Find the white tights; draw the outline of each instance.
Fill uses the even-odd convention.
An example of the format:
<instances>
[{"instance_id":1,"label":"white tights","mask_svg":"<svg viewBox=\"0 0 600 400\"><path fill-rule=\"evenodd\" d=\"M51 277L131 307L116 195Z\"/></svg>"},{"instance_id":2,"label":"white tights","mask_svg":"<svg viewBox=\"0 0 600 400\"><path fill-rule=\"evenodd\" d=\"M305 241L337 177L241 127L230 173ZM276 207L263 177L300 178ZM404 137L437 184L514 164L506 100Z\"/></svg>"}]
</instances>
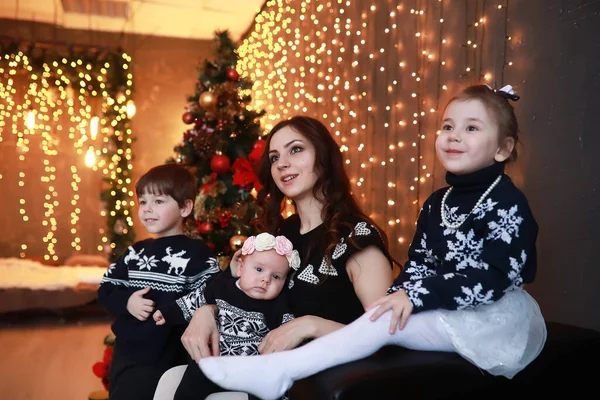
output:
<instances>
[{"instance_id":1,"label":"white tights","mask_svg":"<svg viewBox=\"0 0 600 400\"><path fill-rule=\"evenodd\" d=\"M375 309L372 309L354 322L338 330L314 340L307 344L296 349L266 355L243 357L222 356L201 359L199 365L206 376L217 384L227 389L247 392L266 400L279 398L292 386L293 382L334 366L364 358L372 354L385 345L396 345L415 350L442 351L453 352L454 348L436 312L432 311L411 315L404 329L393 334L388 334L392 312L387 312L374 321L368 320Z\"/></svg>"}]
</instances>

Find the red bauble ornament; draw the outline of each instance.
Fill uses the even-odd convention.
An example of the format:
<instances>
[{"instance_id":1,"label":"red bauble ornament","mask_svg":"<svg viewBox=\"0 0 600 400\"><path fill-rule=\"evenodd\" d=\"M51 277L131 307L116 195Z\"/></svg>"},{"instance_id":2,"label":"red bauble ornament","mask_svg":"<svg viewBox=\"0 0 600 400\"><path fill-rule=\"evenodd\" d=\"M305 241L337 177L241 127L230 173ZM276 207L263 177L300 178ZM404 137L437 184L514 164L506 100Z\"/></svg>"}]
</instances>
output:
<instances>
[{"instance_id":1,"label":"red bauble ornament","mask_svg":"<svg viewBox=\"0 0 600 400\"><path fill-rule=\"evenodd\" d=\"M195 119L194 115L190 112L185 112L182 117L183 122L186 124L192 124L195 120Z\"/></svg>"},{"instance_id":2,"label":"red bauble ornament","mask_svg":"<svg viewBox=\"0 0 600 400\"><path fill-rule=\"evenodd\" d=\"M204 235L208 234L212 232L214 228L213 223L209 221L205 221L197 224L199 233Z\"/></svg>"},{"instance_id":3,"label":"red bauble ornament","mask_svg":"<svg viewBox=\"0 0 600 400\"><path fill-rule=\"evenodd\" d=\"M226 75L227 73L227 78L232 81L237 81L239 78L239 74L235 68L233 67L232 67L228 69Z\"/></svg>"},{"instance_id":4,"label":"red bauble ornament","mask_svg":"<svg viewBox=\"0 0 600 400\"><path fill-rule=\"evenodd\" d=\"M221 228L225 228L230 225L229 224L231 220L231 212L228 210L224 210L226 211L221 212L218 217L219 223L221 227Z\"/></svg>"},{"instance_id":5,"label":"red bauble ornament","mask_svg":"<svg viewBox=\"0 0 600 400\"><path fill-rule=\"evenodd\" d=\"M215 154L211 160L210 166L211 166L212 171L218 174L222 174L230 170L231 165L228 157L224 155L220 154Z\"/></svg>"}]
</instances>

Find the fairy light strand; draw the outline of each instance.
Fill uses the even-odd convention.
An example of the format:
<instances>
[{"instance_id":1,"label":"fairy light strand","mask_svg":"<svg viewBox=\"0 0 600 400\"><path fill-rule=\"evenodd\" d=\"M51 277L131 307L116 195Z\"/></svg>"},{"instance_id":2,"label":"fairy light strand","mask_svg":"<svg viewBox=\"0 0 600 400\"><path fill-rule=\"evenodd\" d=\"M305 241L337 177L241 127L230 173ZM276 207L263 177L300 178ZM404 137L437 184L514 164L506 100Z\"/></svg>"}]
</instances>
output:
<instances>
[{"instance_id":1,"label":"fairy light strand","mask_svg":"<svg viewBox=\"0 0 600 400\"><path fill-rule=\"evenodd\" d=\"M386 230L398 250L405 251L412 233L414 217L420 203L435 189L436 165L434 142L439 133L440 113L440 100L449 89L464 80L478 79L481 75L490 82L495 78L484 70L484 62L493 56L482 52L488 18L501 18L502 12L485 15L490 1L478 7L444 0L415 0L411 2L361 2L349 0L331 0L326 3L315 1L269 0L258 14L253 27L242 41L238 51L241 57L237 70L254 81L250 107L267 111L261 122L267 133L276 122L296 114L311 115L323 121L336 138L357 199ZM463 13L467 25L464 32L444 22L448 14ZM495 3L494 8L503 9L506 5Z\"/></svg>"},{"instance_id":2,"label":"fairy light strand","mask_svg":"<svg viewBox=\"0 0 600 400\"><path fill-rule=\"evenodd\" d=\"M122 219L124 226L116 233L101 228L96 250L100 252L111 253L115 247L131 242L133 221L129 210L133 207L130 173L132 169L130 120L134 106L131 100L133 80L128 70L131 59L125 52L111 59L114 64L98 62L87 63L82 56L70 59L48 54L41 60L30 56L35 49L31 47L26 51L9 47L1 51L0 66L0 142L7 138L6 132L11 132L18 155L17 182L21 194L16 196L23 224L39 223L45 232L41 238L45 248L44 259L58 261L58 232L66 230L71 236L71 248L76 252L84 250L88 253L94 246L90 241L83 247L82 235L85 231L80 220L81 211L79 188L84 157L91 153L95 161L87 166L103 172L101 178L110 187L117 189L114 195L103 198L107 210L100 213L107 218L109 214ZM26 257L38 243L22 242L20 247L19 257ZM66 154L61 142L70 143L80 160L81 165ZM28 156L34 143L38 143L43 154L40 160ZM37 223L30 217L38 213L36 206L41 201L43 210ZM29 173L38 161L43 169L39 176ZM72 163L58 178L59 169L66 158ZM119 138L109 138L114 126L122 130ZM70 178L71 192L64 193L65 180ZM16 172L12 169L0 172L0 179ZM108 73L118 77L119 82L108 80ZM32 195L32 188L41 199L37 200ZM107 104L117 104L112 111ZM95 106L89 100L100 105Z\"/></svg>"}]
</instances>

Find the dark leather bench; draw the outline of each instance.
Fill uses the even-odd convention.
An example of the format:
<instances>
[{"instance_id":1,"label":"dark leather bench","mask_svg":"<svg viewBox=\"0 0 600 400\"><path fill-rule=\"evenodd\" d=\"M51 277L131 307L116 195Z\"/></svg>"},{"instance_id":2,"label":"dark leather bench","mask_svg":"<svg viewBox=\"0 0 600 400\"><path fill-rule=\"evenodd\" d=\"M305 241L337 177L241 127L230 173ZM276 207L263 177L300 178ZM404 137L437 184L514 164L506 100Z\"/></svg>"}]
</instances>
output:
<instances>
[{"instance_id":1,"label":"dark leather bench","mask_svg":"<svg viewBox=\"0 0 600 400\"><path fill-rule=\"evenodd\" d=\"M403 399L413 395L420 399L507 399L526 398L528 393L537 398L547 395L554 397L563 393L570 398L589 393L595 393L600 380L600 332L559 323L547 322L548 335L546 344L540 355L527 367L511 380L503 377L495 377L479 369L455 353L413 351L394 346L387 346L368 358L334 367L315 375L296 382L289 392L290 400L326 400Z\"/></svg>"}]
</instances>

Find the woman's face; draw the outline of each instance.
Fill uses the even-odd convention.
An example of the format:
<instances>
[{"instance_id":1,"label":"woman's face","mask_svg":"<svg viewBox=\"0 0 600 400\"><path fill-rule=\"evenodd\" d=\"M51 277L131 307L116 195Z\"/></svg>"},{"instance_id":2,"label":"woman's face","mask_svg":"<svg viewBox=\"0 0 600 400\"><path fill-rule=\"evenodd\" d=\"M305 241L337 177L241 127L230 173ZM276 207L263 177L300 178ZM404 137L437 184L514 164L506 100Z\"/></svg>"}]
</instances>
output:
<instances>
[{"instance_id":1,"label":"woman's face","mask_svg":"<svg viewBox=\"0 0 600 400\"><path fill-rule=\"evenodd\" d=\"M274 134L271 138L269 149L269 160L271 164L271 174L274 181L281 192L287 197L297 202L306 198L310 198L314 197L313 190L318 177L315 168L316 151L313 144L291 126L285 126Z\"/></svg>"}]
</instances>

